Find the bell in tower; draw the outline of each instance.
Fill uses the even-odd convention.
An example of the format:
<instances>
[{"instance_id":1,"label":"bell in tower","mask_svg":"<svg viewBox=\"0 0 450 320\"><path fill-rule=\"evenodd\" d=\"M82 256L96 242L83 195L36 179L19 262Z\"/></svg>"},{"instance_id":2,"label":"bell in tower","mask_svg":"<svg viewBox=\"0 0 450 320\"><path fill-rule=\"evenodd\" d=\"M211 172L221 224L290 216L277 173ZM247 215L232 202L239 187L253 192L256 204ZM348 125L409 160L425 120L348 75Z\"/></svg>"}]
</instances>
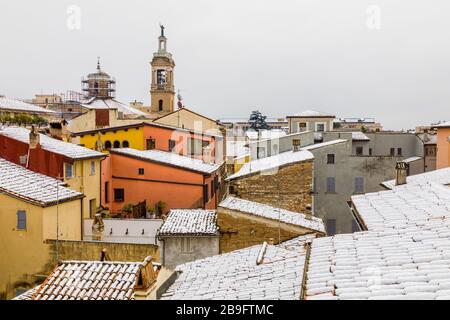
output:
<instances>
[{"instance_id":1,"label":"bell in tower","mask_svg":"<svg viewBox=\"0 0 450 320\"><path fill-rule=\"evenodd\" d=\"M158 39L158 51L154 53L151 63L151 91L150 89L151 97L151 113L161 116L171 112L174 110L174 99L175 93L174 88L173 71L175 64L171 54L167 50L167 39L164 34L165 27L160 24L161 33Z\"/></svg>"}]
</instances>

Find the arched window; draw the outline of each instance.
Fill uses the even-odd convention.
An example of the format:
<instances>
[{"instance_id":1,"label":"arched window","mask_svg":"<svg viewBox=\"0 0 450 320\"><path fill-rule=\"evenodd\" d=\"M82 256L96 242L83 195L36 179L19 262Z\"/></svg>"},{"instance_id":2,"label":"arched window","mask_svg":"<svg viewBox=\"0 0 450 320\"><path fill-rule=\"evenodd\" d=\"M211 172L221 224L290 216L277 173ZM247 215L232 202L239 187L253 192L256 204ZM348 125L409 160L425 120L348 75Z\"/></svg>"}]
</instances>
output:
<instances>
[{"instance_id":1,"label":"arched window","mask_svg":"<svg viewBox=\"0 0 450 320\"><path fill-rule=\"evenodd\" d=\"M124 148L128 148L129 146L129 142L125 140L122 142L122 147Z\"/></svg>"},{"instance_id":2,"label":"arched window","mask_svg":"<svg viewBox=\"0 0 450 320\"><path fill-rule=\"evenodd\" d=\"M111 149L112 145L110 141L108 140L107 142L106 140L104 146L106 150L107 150Z\"/></svg>"},{"instance_id":3,"label":"arched window","mask_svg":"<svg viewBox=\"0 0 450 320\"><path fill-rule=\"evenodd\" d=\"M163 109L163 100L159 100L159 111L162 111Z\"/></svg>"},{"instance_id":4,"label":"arched window","mask_svg":"<svg viewBox=\"0 0 450 320\"><path fill-rule=\"evenodd\" d=\"M120 148L120 142L116 140L117 141L114 141L113 147L116 148Z\"/></svg>"}]
</instances>

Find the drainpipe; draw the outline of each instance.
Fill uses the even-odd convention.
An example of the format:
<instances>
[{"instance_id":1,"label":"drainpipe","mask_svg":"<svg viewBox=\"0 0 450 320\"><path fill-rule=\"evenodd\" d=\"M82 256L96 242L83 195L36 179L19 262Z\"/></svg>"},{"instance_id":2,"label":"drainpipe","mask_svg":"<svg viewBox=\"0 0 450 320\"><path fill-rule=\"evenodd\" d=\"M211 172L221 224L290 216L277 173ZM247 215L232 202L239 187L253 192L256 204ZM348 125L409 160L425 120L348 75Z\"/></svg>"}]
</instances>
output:
<instances>
[{"instance_id":1,"label":"drainpipe","mask_svg":"<svg viewBox=\"0 0 450 320\"><path fill-rule=\"evenodd\" d=\"M79 239L84 240L84 225L83 208L83 198L81 198L80 201L80 206L81 222L81 238Z\"/></svg>"}]
</instances>

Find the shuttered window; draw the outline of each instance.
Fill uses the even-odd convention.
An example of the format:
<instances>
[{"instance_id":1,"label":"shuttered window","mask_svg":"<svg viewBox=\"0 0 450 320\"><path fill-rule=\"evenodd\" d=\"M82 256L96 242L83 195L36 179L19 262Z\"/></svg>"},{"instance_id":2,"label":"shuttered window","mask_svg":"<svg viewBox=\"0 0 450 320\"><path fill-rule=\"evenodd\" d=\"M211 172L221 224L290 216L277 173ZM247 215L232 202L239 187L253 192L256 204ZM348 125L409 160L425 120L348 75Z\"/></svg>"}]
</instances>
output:
<instances>
[{"instance_id":1,"label":"shuttered window","mask_svg":"<svg viewBox=\"0 0 450 320\"><path fill-rule=\"evenodd\" d=\"M18 210L17 213L17 229L20 230L26 230L26 211L24 210Z\"/></svg>"},{"instance_id":2,"label":"shuttered window","mask_svg":"<svg viewBox=\"0 0 450 320\"><path fill-rule=\"evenodd\" d=\"M364 193L364 178L362 177L355 177L355 181L354 192L357 193Z\"/></svg>"},{"instance_id":3,"label":"shuttered window","mask_svg":"<svg viewBox=\"0 0 450 320\"><path fill-rule=\"evenodd\" d=\"M335 187L335 178L333 177L327 177L327 193L334 193L336 192Z\"/></svg>"}]
</instances>

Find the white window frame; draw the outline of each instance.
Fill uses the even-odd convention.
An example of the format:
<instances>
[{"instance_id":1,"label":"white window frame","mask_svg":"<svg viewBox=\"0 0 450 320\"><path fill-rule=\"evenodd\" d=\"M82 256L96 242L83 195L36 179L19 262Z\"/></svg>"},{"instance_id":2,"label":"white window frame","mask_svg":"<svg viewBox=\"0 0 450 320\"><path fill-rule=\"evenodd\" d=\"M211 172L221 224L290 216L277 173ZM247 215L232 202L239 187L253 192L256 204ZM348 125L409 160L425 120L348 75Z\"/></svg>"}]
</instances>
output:
<instances>
[{"instance_id":1,"label":"white window frame","mask_svg":"<svg viewBox=\"0 0 450 320\"><path fill-rule=\"evenodd\" d=\"M90 174L91 176L95 175L95 161L91 161L90 164Z\"/></svg>"},{"instance_id":2,"label":"white window frame","mask_svg":"<svg viewBox=\"0 0 450 320\"><path fill-rule=\"evenodd\" d=\"M66 179L70 179L74 177L74 165L69 163L64 163L64 175ZM71 168L71 174L69 177L67 174L67 169L69 165Z\"/></svg>"},{"instance_id":3,"label":"white window frame","mask_svg":"<svg viewBox=\"0 0 450 320\"><path fill-rule=\"evenodd\" d=\"M318 132L326 132L326 122L315 122L315 131ZM322 131L318 131L318 125L320 125L321 123L324 127L324 130Z\"/></svg>"}]
</instances>

